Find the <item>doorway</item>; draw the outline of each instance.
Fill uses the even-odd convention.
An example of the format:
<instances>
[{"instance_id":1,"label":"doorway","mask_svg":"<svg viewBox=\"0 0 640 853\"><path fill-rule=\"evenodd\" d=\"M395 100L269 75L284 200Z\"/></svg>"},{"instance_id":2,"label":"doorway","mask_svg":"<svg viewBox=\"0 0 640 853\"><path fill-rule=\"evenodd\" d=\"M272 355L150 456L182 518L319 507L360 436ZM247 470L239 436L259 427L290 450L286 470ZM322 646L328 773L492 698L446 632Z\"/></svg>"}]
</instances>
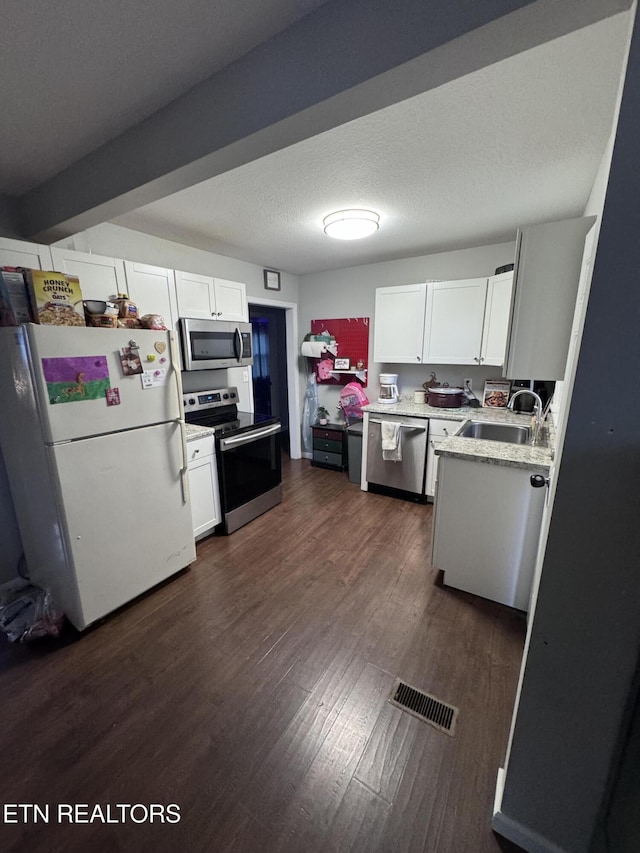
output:
<instances>
[{"instance_id":1,"label":"doorway","mask_svg":"<svg viewBox=\"0 0 640 853\"><path fill-rule=\"evenodd\" d=\"M249 304L249 317L252 327L254 357L252 374L255 412L278 417L282 424L282 448L290 454L289 412L288 393L286 314L285 309L272 306Z\"/></svg>"}]
</instances>

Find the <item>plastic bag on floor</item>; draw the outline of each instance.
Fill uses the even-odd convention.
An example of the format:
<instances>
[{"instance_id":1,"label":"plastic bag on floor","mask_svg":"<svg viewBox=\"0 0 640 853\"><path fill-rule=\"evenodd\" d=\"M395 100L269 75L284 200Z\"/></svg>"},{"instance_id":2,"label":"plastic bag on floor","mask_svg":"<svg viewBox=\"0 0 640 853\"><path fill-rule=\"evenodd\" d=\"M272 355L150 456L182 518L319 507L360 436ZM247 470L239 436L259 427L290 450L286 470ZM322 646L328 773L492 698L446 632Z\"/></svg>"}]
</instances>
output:
<instances>
[{"instance_id":1,"label":"plastic bag on floor","mask_svg":"<svg viewBox=\"0 0 640 853\"><path fill-rule=\"evenodd\" d=\"M33 586L24 580L19 579L0 585L0 631L4 632L10 641L27 642L38 637L47 636L59 636L65 616L55 605L49 592Z\"/></svg>"}]
</instances>

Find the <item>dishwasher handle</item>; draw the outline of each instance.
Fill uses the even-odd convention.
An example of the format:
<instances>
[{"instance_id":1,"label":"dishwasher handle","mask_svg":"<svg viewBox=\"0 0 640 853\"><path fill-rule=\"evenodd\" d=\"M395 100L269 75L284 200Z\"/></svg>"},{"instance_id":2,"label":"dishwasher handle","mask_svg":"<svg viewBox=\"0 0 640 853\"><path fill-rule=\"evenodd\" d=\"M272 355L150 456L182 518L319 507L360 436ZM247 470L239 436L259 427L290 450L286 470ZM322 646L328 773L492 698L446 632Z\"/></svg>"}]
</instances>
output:
<instances>
[{"instance_id":1,"label":"dishwasher handle","mask_svg":"<svg viewBox=\"0 0 640 853\"><path fill-rule=\"evenodd\" d=\"M428 430L428 424L425 426L409 424L399 423L400 428L424 431ZM370 418L368 422L376 424L389 423L397 423L394 421L384 421L377 419Z\"/></svg>"}]
</instances>

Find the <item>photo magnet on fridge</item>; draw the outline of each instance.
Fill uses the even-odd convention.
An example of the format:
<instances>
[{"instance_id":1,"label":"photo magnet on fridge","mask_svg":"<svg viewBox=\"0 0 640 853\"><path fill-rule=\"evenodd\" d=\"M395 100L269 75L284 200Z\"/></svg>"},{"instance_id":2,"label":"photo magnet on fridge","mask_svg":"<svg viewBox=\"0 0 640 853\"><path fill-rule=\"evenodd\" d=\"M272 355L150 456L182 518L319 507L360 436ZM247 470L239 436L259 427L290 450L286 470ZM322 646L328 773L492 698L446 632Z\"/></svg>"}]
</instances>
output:
<instances>
[{"instance_id":1,"label":"photo magnet on fridge","mask_svg":"<svg viewBox=\"0 0 640 853\"><path fill-rule=\"evenodd\" d=\"M123 347L120 351L120 358L123 374L126 376L138 375L143 373L143 366L139 354L139 350L130 347Z\"/></svg>"}]
</instances>

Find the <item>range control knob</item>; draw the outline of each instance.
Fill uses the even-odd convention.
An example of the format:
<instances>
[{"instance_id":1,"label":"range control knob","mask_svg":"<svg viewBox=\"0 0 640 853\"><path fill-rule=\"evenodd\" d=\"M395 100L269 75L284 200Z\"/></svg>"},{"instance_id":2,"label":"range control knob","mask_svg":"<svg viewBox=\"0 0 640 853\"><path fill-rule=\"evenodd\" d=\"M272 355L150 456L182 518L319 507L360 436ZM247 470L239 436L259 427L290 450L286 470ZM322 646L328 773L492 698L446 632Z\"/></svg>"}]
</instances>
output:
<instances>
[{"instance_id":1,"label":"range control knob","mask_svg":"<svg viewBox=\"0 0 640 853\"><path fill-rule=\"evenodd\" d=\"M190 405L195 405L196 401L194 398L189 398L188 403Z\"/></svg>"},{"instance_id":2,"label":"range control knob","mask_svg":"<svg viewBox=\"0 0 640 853\"><path fill-rule=\"evenodd\" d=\"M223 399L229 399L229 394L225 393L224 395L223 393Z\"/></svg>"},{"instance_id":3,"label":"range control knob","mask_svg":"<svg viewBox=\"0 0 640 853\"><path fill-rule=\"evenodd\" d=\"M237 395L233 392L232 391L230 395L231 399L234 399L236 396Z\"/></svg>"}]
</instances>

